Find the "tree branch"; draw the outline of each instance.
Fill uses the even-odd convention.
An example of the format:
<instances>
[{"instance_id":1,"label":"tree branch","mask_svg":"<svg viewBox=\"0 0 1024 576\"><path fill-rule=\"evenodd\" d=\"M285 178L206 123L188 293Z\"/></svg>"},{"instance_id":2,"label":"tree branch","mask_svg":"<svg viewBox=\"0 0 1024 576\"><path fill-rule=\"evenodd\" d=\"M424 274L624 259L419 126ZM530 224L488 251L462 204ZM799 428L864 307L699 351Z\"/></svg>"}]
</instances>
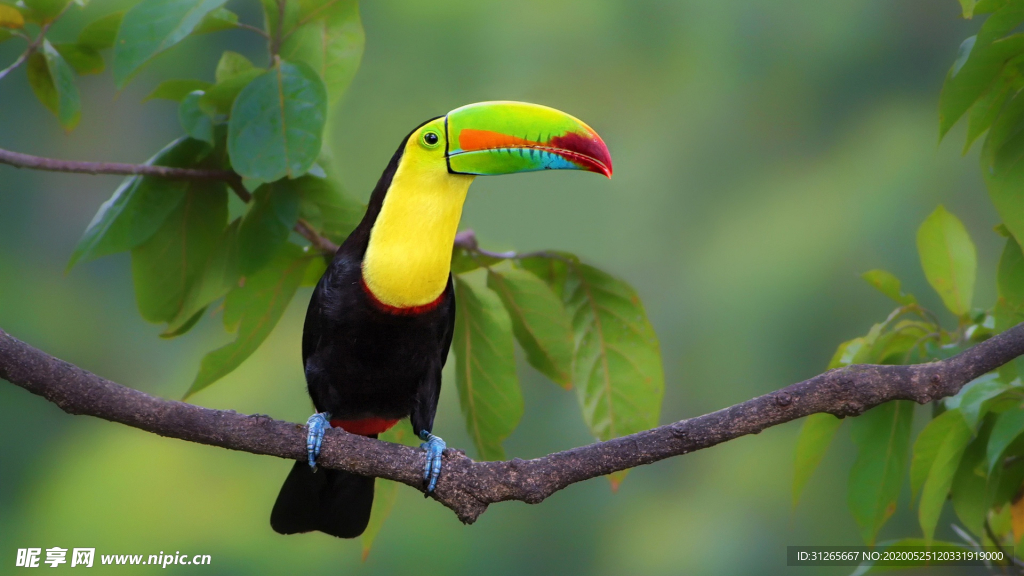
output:
<instances>
[{"instance_id":1,"label":"tree branch","mask_svg":"<svg viewBox=\"0 0 1024 576\"><path fill-rule=\"evenodd\" d=\"M184 180L203 180L240 181L240 177L232 171L223 170L180 168L143 164L129 164L125 163L72 161L53 159L0 149L0 164L5 164L18 168L25 168L37 170L98 175L130 175L153 176L162 178Z\"/></svg>"},{"instance_id":2,"label":"tree branch","mask_svg":"<svg viewBox=\"0 0 1024 576\"><path fill-rule=\"evenodd\" d=\"M24 52L10 65L6 68L0 71L0 79L4 78L7 74L16 69L28 59L42 44L45 39L46 34L54 23L62 17L69 8L72 3L68 2L57 16L43 24L38 35L34 40L30 40L25 34L18 34L22 38L30 41Z\"/></svg>"},{"instance_id":3,"label":"tree branch","mask_svg":"<svg viewBox=\"0 0 1024 576\"><path fill-rule=\"evenodd\" d=\"M106 162L69 161L42 157L16 152L0 148L0 164L6 164L14 167L46 171L103 175L147 176L180 180L216 180L223 181L245 202L249 202L252 196L242 183L241 177L233 171L225 170L181 168L144 164L134 164ZM326 254L333 255L339 247L331 241L320 234L304 221L300 220L293 229L312 243L312 245Z\"/></svg>"},{"instance_id":4,"label":"tree branch","mask_svg":"<svg viewBox=\"0 0 1024 576\"><path fill-rule=\"evenodd\" d=\"M955 394L967 383L1024 353L1024 322L950 359L926 364L902 366L858 365L834 370L722 410L627 436L524 461L474 462L461 451L450 449L445 452L443 473L432 497L454 511L464 523L473 523L492 503L513 500L535 503L574 483L702 449L822 411L841 417L856 415L885 402L900 399L924 403ZM0 330L0 377L56 403L65 413L95 416L165 436L247 452L301 460L305 459L305 426L263 416L208 409L181 402L162 399L111 382L29 346ZM325 435L320 462L322 466L397 481L422 490L423 452L413 448L349 434L333 428Z\"/></svg>"}]
</instances>

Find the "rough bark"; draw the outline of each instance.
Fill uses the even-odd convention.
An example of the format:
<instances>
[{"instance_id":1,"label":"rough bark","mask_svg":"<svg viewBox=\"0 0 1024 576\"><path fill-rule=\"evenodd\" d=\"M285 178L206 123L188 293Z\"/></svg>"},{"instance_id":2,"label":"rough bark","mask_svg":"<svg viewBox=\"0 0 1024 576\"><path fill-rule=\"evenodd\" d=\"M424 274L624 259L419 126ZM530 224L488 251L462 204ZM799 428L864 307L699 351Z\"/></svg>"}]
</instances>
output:
<instances>
[{"instance_id":1,"label":"rough bark","mask_svg":"<svg viewBox=\"0 0 1024 576\"><path fill-rule=\"evenodd\" d=\"M923 403L956 394L965 384L1024 353L1024 324L1020 324L948 360L907 366L856 365L827 372L776 391L721 410L638 433L529 460L475 462L460 451L451 449L445 452L443 473L432 497L455 512L462 522L473 523L491 503L513 500L535 503L574 483L702 449L821 411L841 417L856 415L885 402L900 399ZM95 416L165 436L237 450L292 459L305 459L305 425L276 420L266 416L214 410L152 396L110 381L33 348L0 330L0 377L50 401L68 413ZM320 465L394 480L422 490L423 453L417 449L358 436L334 428L325 435Z\"/></svg>"}]
</instances>

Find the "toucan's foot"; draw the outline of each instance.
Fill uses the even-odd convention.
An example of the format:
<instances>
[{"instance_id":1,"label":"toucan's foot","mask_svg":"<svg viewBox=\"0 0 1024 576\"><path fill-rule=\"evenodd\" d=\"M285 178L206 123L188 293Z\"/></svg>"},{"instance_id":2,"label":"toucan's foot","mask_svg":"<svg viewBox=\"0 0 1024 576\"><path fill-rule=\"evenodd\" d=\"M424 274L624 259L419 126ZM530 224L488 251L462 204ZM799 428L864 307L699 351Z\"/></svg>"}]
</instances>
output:
<instances>
[{"instance_id":1,"label":"toucan's foot","mask_svg":"<svg viewBox=\"0 0 1024 576\"><path fill-rule=\"evenodd\" d=\"M314 413L307 421L308 434L307 437L307 448L308 464L315 473L317 468L316 464L316 460L320 452L323 437L327 429L331 428L329 420L330 414L326 412L321 413Z\"/></svg>"},{"instance_id":2,"label":"toucan's foot","mask_svg":"<svg viewBox=\"0 0 1024 576\"><path fill-rule=\"evenodd\" d=\"M420 447L426 451L426 462L424 472L424 480L427 485L427 494L433 492L440 474L442 465L442 454L446 447L446 443L440 437L436 436L425 430L420 432L419 437L425 441Z\"/></svg>"}]
</instances>

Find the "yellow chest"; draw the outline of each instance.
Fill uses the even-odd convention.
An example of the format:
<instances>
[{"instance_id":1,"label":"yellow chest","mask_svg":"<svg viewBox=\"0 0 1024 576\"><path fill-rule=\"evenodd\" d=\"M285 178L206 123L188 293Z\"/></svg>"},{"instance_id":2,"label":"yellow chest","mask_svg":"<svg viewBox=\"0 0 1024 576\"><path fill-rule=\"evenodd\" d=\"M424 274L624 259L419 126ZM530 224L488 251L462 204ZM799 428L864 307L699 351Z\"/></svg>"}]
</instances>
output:
<instances>
[{"instance_id":1,"label":"yellow chest","mask_svg":"<svg viewBox=\"0 0 1024 576\"><path fill-rule=\"evenodd\" d=\"M394 176L372 230L362 266L363 279L375 298L388 305L403 308L425 305L437 299L446 287L450 271L452 247L468 189L474 176L450 174L429 163L407 158L402 161Z\"/></svg>"}]
</instances>

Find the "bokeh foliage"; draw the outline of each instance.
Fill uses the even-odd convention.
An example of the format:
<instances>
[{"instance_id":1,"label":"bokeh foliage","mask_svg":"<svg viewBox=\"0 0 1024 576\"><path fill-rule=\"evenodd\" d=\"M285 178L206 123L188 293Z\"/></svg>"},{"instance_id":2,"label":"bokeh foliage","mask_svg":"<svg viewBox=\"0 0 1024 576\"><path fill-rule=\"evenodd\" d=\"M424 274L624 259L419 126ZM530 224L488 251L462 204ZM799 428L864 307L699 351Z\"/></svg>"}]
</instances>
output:
<instances>
[{"instance_id":1,"label":"bokeh foliage","mask_svg":"<svg viewBox=\"0 0 1024 576\"><path fill-rule=\"evenodd\" d=\"M1024 34L1012 32L1024 22L1024 2L1017 0L963 0L963 16L987 15L977 35L966 38L944 82L939 105L939 130L941 138L964 116L968 124L964 152L983 134L980 161L989 196L1001 220L995 231L1005 238L1005 247L995 271L998 298L986 308L975 307L974 292L978 265L975 245L962 222L940 205L917 230L917 248L925 278L957 321L955 328L944 328L936 314L922 307L913 295L902 293L900 281L891 273L874 269L863 277L899 305L885 321L874 325L866 335L841 344L829 368L859 363L904 364L944 359L1024 321L1024 255L1020 249L1024 234L1024 97L1021 66L1024 61ZM895 512L908 470L912 503L916 503L922 538L883 543L885 547L933 542L943 507L949 502L960 525L960 547L999 546L1021 558L1024 552L1024 363L1019 359L967 384L957 395L934 403L931 420L912 438L913 404L900 400L873 409L852 421L851 434L859 452L848 481L848 504L866 543L874 545L880 529ZM805 421L797 447L793 496L795 505L810 475L821 460L841 422L830 415L814 415Z\"/></svg>"}]
</instances>

